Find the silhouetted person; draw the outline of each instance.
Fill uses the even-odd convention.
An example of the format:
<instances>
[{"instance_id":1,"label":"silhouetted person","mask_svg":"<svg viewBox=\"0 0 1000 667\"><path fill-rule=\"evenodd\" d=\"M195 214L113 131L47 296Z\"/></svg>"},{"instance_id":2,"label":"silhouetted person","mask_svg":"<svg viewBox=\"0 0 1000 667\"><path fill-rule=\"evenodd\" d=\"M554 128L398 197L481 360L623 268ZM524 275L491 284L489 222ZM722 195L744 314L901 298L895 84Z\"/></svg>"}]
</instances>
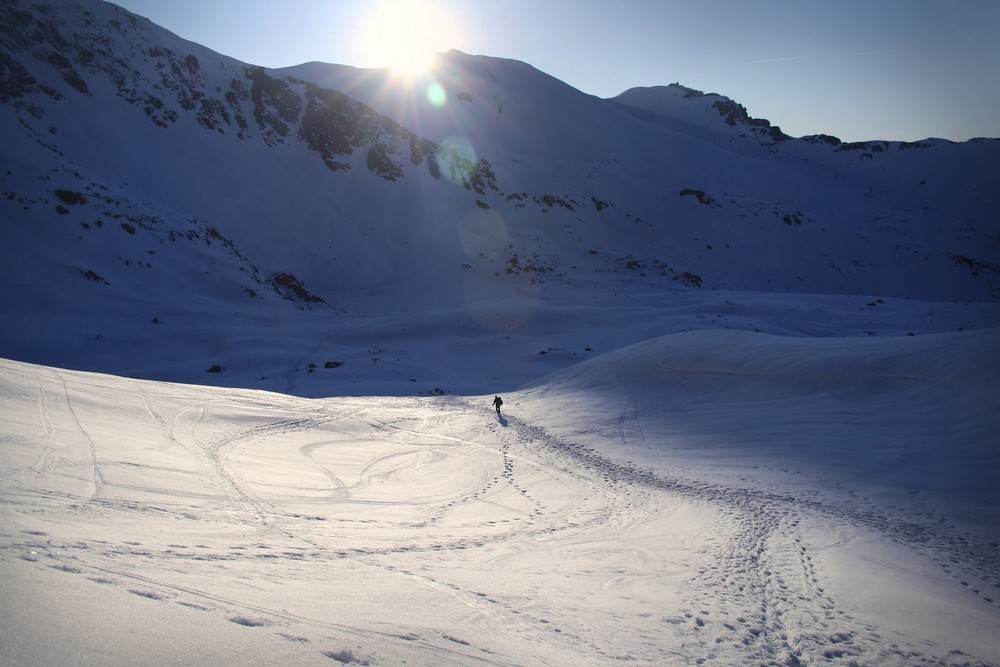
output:
<instances>
[{"instance_id":1,"label":"silhouetted person","mask_svg":"<svg viewBox=\"0 0 1000 667\"><path fill-rule=\"evenodd\" d=\"M501 415L501 406L503 403L502 399L498 396L495 396L494 400L492 404L495 406L498 417Z\"/></svg>"}]
</instances>

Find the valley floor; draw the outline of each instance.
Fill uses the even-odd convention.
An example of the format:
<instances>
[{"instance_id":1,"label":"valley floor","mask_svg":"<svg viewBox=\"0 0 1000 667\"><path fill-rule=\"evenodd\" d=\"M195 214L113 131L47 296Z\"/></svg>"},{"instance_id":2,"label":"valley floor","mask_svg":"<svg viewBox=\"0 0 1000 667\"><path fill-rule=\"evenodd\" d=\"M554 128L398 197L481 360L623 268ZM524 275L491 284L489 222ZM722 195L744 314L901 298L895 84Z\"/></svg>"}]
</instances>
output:
<instances>
[{"instance_id":1,"label":"valley floor","mask_svg":"<svg viewBox=\"0 0 1000 667\"><path fill-rule=\"evenodd\" d=\"M557 394L558 383L505 397L510 414L498 419L485 397L303 399L271 393L155 383L1 361L0 366L0 563L0 664L180 664L639 665L965 665L1000 664L1000 557L996 546L968 536L911 495L896 505L879 504L844 483L797 470L794 456L761 457L754 465L656 447L666 417L644 410L634 395L622 397L627 409L609 415L588 407L585 394Z\"/></svg>"}]
</instances>

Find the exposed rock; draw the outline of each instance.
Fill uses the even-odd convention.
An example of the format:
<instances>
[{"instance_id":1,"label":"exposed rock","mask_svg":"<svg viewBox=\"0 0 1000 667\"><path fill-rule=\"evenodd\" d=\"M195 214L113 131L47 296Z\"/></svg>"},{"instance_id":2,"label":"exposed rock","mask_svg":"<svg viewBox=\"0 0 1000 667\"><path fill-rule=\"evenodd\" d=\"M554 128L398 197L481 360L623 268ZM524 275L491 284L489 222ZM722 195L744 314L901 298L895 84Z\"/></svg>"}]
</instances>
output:
<instances>
[{"instance_id":1,"label":"exposed rock","mask_svg":"<svg viewBox=\"0 0 1000 667\"><path fill-rule=\"evenodd\" d=\"M55 195L67 205L80 205L88 203L86 197L81 193L70 190L60 189L55 189Z\"/></svg>"},{"instance_id":2,"label":"exposed rock","mask_svg":"<svg viewBox=\"0 0 1000 667\"><path fill-rule=\"evenodd\" d=\"M77 272L82 276L92 281L101 283L106 285L110 284L105 278L96 272L92 270L77 269Z\"/></svg>"},{"instance_id":3,"label":"exposed rock","mask_svg":"<svg viewBox=\"0 0 1000 667\"><path fill-rule=\"evenodd\" d=\"M711 104L725 120L727 124L735 126L740 125L746 126L755 132L768 137L775 142L785 141L792 138L783 133L778 126L772 126L769 121L750 117L745 107L731 100L725 98Z\"/></svg>"},{"instance_id":4,"label":"exposed rock","mask_svg":"<svg viewBox=\"0 0 1000 667\"><path fill-rule=\"evenodd\" d=\"M802 137L802 140L814 144L818 144L825 143L834 146L838 146L843 143L839 138L831 135L821 134L813 135Z\"/></svg>"},{"instance_id":5,"label":"exposed rock","mask_svg":"<svg viewBox=\"0 0 1000 667\"><path fill-rule=\"evenodd\" d=\"M269 76L262 67L252 67L247 69L246 76L251 82L250 94L254 108L253 115L259 126L263 140L269 145L281 144L288 134L289 124L297 123L301 109L301 100L297 94L290 89L286 81Z\"/></svg>"},{"instance_id":6,"label":"exposed rock","mask_svg":"<svg viewBox=\"0 0 1000 667\"><path fill-rule=\"evenodd\" d=\"M693 196L700 204L714 208L721 208L721 205L715 200L704 192L699 190L686 188L680 191L680 197Z\"/></svg>"},{"instance_id":7,"label":"exposed rock","mask_svg":"<svg viewBox=\"0 0 1000 667\"><path fill-rule=\"evenodd\" d=\"M552 195L542 195L534 197L537 204L551 208L555 206L559 206L570 211L575 211L573 204L577 203L570 198L564 198Z\"/></svg>"},{"instance_id":8,"label":"exposed rock","mask_svg":"<svg viewBox=\"0 0 1000 667\"><path fill-rule=\"evenodd\" d=\"M309 292L301 281L293 275L285 272L280 272L273 275L269 280L274 289L284 298L291 301L296 301L309 304L325 303L324 299Z\"/></svg>"},{"instance_id":9,"label":"exposed rock","mask_svg":"<svg viewBox=\"0 0 1000 667\"><path fill-rule=\"evenodd\" d=\"M369 150L367 156L367 168L388 181L395 181L403 175L402 167L393 161L389 153L389 148L383 144L375 144Z\"/></svg>"},{"instance_id":10,"label":"exposed rock","mask_svg":"<svg viewBox=\"0 0 1000 667\"><path fill-rule=\"evenodd\" d=\"M0 52L0 103L5 103L15 98L19 98L33 91L36 83L35 79L20 63L4 52Z\"/></svg>"}]
</instances>

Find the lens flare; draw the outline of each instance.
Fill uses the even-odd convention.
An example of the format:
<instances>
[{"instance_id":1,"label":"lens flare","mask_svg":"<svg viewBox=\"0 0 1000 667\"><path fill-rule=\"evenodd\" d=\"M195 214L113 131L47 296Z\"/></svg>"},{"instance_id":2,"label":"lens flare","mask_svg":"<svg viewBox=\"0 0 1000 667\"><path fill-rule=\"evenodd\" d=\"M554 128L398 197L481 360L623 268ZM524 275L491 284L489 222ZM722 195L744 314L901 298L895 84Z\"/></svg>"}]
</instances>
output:
<instances>
[{"instance_id":1,"label":"lens flare","mask_svg":"<svg viewBox=\"0 0 1000 667\"><path fill-rule=\"evenodd\" d=\"M434 80L426 87L426 96L429 102L435 107L442 108L447 102L447 95L443 86Z\"/></svg>"},{"instance_id":2,"label":"lens flare","mask_svg":"<svg viewBox=\"0 0 1000 667\"><path fill-rule=\"evenodd\" d=\"M448 137L441 142L437 154L437 162L441 169L441 173L452 182L458 184L464 184L470 181L478 162L478 158L472 144L464 137L454 135Z\"/></svg>"},{"instance_id":3,"label":"lens flare","mask_svg":"<svg viewBox=\"0 0 1000 667\"><path fill-rule=\"evenodd\" d=\"M468 211L460 221L457 230L459 241L465 253L470 259L493 260L500 258L501 254L508 245L508 236L506 224L500 214L492 209L483 209L475 208Z\"/></svg>"},{"instance_id":4,"label":"lens flare","mask_svg":"<svg viewBox=\"0 0 1000 667\"><path fill-rule=\"evenodd\" d=\"M505 276L500 280L485 278L467 277L463 285L463 293L466 312L471 319L482 328L489 331L506 332L516 331L526 325L541 305L541 291L539 285L523 274L518 276Z\"/></svg>"}]
</instances>

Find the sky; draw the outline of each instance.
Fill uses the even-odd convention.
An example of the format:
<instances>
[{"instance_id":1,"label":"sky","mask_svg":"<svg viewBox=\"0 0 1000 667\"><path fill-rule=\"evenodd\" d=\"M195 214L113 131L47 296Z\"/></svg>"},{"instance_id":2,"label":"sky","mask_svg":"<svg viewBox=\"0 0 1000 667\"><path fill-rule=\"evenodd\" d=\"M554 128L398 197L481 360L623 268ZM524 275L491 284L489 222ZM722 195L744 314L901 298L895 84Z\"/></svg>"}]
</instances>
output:
<instances>
[{"instance_id":1,"label":"sky","mask_svg":"<svg viewBox=\"0 0 1000 667\"><path fill-rule=\"evenodd\" d=\"M959 141L981 136L1000 137L1000 4L997 0L755 0L505 0L501 2L472 2L468 0L289 0L115 0L118 4L192 41L251 64L277 68L317 60L360 67L385 66L401 54L399 45L443 51L455 48L467 53L522 60L586 93L608 98L633 87L678 84L724 95L744 105L752 117L765 118L791 135L832 134L846 141L885 139L914 141L934 136Z\"/></svg>"}]
</instances>

